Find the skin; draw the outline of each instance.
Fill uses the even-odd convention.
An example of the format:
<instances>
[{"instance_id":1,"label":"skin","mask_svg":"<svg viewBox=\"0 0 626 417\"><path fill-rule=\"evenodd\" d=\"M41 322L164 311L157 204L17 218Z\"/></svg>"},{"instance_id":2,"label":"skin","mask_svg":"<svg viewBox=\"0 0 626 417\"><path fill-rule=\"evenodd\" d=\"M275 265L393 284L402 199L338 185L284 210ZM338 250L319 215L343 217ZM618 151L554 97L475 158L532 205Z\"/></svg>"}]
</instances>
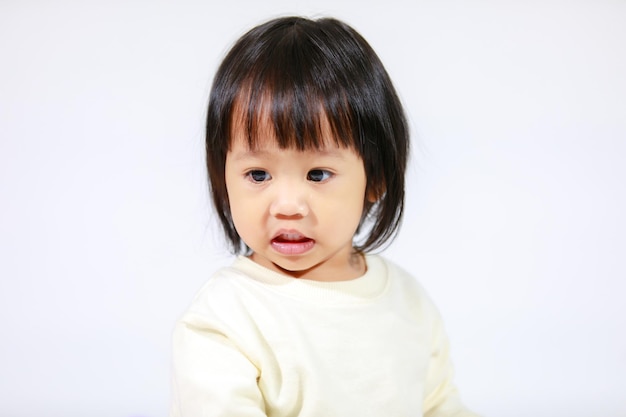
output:
<instances>
[{"instance_id":1,"label":"skin","mask_svg":"<svg viewBox=\"0 0 626 417\"><path fill-rule=\"evenodd\" d=\"M362 255L355 253L352 242L363 212L366 190L366 178L363 161L353 149L340 147L327 139L325 149L299 151L295 149L280 149L271 134L264 135L266 139L258 141L254 150L248 147L244 129L235 126L230 150L227 154L225 169L226 186L234 225L241 238L252 249L251 260L277 272L296 278L323 281L339 281L353 279L365 274L366 266Z\"/></svg>"}]
</instances>

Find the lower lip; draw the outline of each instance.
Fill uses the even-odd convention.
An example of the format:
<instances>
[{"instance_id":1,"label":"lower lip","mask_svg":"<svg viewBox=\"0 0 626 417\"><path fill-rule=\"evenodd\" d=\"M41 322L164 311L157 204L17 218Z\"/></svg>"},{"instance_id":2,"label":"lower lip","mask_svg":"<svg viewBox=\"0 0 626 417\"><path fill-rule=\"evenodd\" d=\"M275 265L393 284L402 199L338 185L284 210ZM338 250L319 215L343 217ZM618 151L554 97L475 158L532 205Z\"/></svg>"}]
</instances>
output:
<instances>
[{"instance_id":1,"label":"lower lip","mask_svg":"<svg viewBox=\"0 0 626 417\"><path fill-rule=\"evenodd\" d=\"M286 255L300 255L305 253L312 249L315 244L315 240L309 240L293 242L279 241L271 241L272 248L281 254Z\"/></svg>"}]
</instances>

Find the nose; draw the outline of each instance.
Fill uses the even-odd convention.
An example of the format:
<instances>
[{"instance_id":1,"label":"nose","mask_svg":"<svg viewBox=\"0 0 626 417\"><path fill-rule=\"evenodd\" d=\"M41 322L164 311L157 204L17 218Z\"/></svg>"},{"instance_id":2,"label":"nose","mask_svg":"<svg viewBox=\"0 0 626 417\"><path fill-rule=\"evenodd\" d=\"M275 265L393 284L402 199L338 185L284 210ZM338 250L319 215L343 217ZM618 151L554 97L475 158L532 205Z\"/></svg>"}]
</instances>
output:
<instances>
[{"instance_id":1,"label":"nose","mask_svg":"<svg viewBox=\"0 0 626 417\"><path fill-rule=\"evenodd\" d=\"M307 216L309 213L309 207L307 193L305 186L299 185L292 182L286 182L281 184L275 184L275 192L270 208L270 215L277 217L294 217L298 218Z\"/></svg>"}]
</instances>

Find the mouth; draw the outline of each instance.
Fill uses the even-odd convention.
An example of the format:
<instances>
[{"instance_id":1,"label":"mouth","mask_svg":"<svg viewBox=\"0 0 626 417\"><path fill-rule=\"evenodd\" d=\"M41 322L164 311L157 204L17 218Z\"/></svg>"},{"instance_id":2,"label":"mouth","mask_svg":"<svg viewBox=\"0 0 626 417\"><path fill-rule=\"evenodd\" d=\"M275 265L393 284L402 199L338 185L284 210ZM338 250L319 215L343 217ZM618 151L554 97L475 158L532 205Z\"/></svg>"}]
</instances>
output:
<instances>
[{"instance_id":1,"label":"mouth","mask_svg":"<svg viewBox=\"0 0 626 417\"><path fill-rule=\"evenodd\" d=\"M299 255L308 252L315 244L315 240L305 236L298 232L290 230L291 231L282 231L272 238L271 243L272 248L281 254L286 255Z\"/></svg>"}]
</instances>

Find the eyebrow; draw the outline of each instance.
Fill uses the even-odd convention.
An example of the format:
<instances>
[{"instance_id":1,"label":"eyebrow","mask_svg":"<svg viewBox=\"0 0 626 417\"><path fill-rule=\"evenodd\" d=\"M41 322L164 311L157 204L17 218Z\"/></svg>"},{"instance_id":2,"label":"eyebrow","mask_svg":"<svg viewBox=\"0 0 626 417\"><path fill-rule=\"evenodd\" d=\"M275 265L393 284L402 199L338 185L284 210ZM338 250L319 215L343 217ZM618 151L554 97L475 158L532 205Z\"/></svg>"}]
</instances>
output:
<instances>
[{"instance_id":1,"label":"eyebrow","mask_svg":"<svg viewBox=\"0 0 626 417\"><path fill-rule=\"evenodd\" d=\"M255 158L264 158L271 157L274 153L273 151L269 151L261 149L250 149L245 151L237 153L233 155L233 159L236 161ZM307 149L300 152L310 152L320 157L327 157L340 159L344 159L343 155L339 151L335 150L323 149Z\"/></svg>"},{"instance_id":2,"label":"eyebrow","mask_svg":"<svg viewBox=\"0 0 626 417\"><path fill-rule=\"evenodd\" d=\"M233 155L233 159L237 161L252 158L259 158L264 156L268 156L272 153L268 151L251 149L246 151L240 152L238 152Z\"/></svg>"}]
</instances>

